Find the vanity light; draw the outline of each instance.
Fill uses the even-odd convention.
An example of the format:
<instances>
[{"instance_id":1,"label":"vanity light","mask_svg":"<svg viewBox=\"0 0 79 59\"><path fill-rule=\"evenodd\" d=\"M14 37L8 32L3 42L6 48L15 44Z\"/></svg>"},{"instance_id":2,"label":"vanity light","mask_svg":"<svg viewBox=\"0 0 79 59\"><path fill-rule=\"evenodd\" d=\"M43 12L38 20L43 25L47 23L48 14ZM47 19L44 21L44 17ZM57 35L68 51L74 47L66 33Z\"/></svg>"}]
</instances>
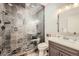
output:
<instances>
[{"instance_id":1,"label":"vanity light","mask_svg":"<svg viewBox=\"0 0 79 59\"><path fill-rule=\"evenodd\" d=\"M74 3L73 5L74 7L78 7L79 4L78 3Z\"/></svg>"},{"instance_id":2,"label":"vanity light","mask_svg":"<svg viewBox=\"0 0 79 59\"><path fill-rule=\"evenodd\" d=\"M64 11L77 7L79 7L79 4L78 3L74 3L74 4L67 6L66 6L63 8L58 10L58 14Z\"/></svg>"},{"instance_id":3,"label":"vanity light","mask_svg":"<svg viewBox=\"0 0 79 59\"><path fill-rule=\"evenodd\" d=\"M70 8L70 6L65 6L65 10L69 10Z\"/></svg>"},{"instance_id":4,"label":"vanity light","mask_svg":"<svg viewBox=\"0 0 79 59\"><path fill-rule=\"evenodd\" d=\"M59 9L57 13L58 14L62 12L62 9Z\"/></svg>"}]
</instances>

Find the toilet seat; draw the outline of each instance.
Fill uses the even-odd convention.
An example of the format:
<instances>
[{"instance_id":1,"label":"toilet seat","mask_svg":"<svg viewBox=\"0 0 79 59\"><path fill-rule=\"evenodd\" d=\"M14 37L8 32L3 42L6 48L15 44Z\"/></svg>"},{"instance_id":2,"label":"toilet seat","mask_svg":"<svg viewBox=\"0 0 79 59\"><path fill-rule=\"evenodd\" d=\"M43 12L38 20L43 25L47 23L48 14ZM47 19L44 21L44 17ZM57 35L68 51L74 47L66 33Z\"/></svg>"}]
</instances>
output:
<instances>
[{"instance_id":1,"label":"toilet seat","mask_svg":"<svg viewBox=\"0 0 79 59\"><path fill-rule=\"evenodd\" d=\"M43 50L44 50L49 47L48 46L46 43L41 43L39 44L38 45L38 49Z\"/></svg>"}]
</instances>

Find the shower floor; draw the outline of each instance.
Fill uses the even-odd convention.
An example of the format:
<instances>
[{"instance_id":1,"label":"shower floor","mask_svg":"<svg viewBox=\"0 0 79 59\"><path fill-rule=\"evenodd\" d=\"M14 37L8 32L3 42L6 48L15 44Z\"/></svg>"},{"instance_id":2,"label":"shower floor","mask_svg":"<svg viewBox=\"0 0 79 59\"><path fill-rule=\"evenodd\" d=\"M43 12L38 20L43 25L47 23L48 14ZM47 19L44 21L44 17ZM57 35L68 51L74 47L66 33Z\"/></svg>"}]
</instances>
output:
<instances>
[{"instance_id":1,"label":"shower floor","mask_svg":"<svg viewBox=\"0 0 79 59\"><path fill-rule=\"evenodd\" d=\"M15 54L15 56L26 56L34 52L36 52L34 51L38 48L36 47L29 50L25 51L18 52L20 53Z\"/></svg>"}]
</instances>

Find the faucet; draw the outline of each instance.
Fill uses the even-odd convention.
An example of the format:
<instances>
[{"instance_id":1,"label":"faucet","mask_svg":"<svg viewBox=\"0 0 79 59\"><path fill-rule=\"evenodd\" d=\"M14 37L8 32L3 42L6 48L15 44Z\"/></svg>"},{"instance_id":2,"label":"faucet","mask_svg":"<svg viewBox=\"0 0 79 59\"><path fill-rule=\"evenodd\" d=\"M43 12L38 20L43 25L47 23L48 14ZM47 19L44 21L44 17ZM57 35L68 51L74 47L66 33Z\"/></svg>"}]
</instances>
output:
<instances>
[{"instance_id":1,"label":"faucet","mask_svg":"<svg viewBox=\"0 0 79 59\"><path fill-rule=\"evenodd\" d=\"M76 41L77 41L76 32L74 32L74 36L73 40Z\"/></svg>"},{"instance_id":2,"label":"faucet","mask_svg":"<svg viewBox=\"0 0 79 59\"><path fill-rule=\"evenodd\" d=\"M63 39L69 40L69 38L67 37L63 37Z\"/></svg>"},{"instance_id":3,"label":"faucet","mask_svg":"<svg viewBox=\"0 0 79 59\"><path fill-rule=\"evenodd\" d=\"M74 36L73 40L76 41L77 41L77 37Z\"/></svg>"}]
</instances>

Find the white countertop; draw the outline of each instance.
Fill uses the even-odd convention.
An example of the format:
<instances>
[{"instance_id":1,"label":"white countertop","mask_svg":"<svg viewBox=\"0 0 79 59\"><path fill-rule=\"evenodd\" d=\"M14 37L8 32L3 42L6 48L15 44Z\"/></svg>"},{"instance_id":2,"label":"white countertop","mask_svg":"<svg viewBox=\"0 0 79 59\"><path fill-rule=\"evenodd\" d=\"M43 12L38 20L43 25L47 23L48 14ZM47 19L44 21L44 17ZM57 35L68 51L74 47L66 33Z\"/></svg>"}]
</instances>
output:
<instances>
[{"instance_id":1,"label":"white countertop","mask_svg":"<svg viewBox=\"0 0 79 59\"><path fill-rule=\"evenodd\" d=\"M72 40L70 41L62 38L54 37L50 37L49 40L53 42L58 43L65 46L78 50L79 50L79 42L73 41Z\"/></svg>"}]
</instances>

